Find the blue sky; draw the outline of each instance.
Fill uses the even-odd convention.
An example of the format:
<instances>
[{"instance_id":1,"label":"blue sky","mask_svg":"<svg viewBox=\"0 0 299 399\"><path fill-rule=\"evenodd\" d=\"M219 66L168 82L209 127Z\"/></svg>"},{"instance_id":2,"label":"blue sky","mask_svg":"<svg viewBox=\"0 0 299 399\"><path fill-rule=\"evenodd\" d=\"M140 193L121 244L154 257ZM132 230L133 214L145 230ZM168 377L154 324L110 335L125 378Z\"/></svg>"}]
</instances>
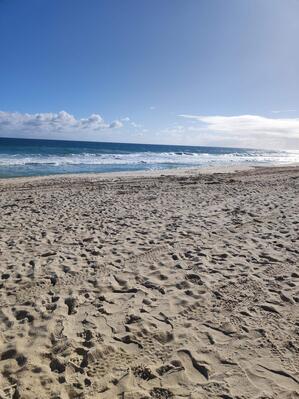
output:
<instances>
[{"instance_id":1,"label":"blue sky","mask_svg":"<svg viewBox=\"0 0 299 399\"><path fill-rule=\"evenodd\" d=\"M299 0L32 0L1 0L0 5L0 135L7 137L24 137L108 141L241 146L280 148L299 148Z\"/></svg>"}]
</instances>

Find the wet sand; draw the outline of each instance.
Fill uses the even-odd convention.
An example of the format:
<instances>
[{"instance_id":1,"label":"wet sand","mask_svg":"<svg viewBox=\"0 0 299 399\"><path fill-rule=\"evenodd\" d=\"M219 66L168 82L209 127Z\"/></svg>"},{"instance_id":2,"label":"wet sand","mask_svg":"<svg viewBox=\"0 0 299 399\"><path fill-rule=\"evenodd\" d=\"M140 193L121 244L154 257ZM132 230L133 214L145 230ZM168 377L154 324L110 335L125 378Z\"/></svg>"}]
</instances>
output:
<instances>
[{"instance_id":1,"label":"wet sand","mask_svg":"<svg viewBox=\"0 0 299 399\"><path fill-rule=\"evenodd\" d=\"M0 180L0 398L52 398L138 399L165 398L243 398L299 398L299 167L278 168L253 168L235 173L200 174L197 170L178 172L174 171L149 174L67 176L43 178Z\"/></svg>"}]
</instances>

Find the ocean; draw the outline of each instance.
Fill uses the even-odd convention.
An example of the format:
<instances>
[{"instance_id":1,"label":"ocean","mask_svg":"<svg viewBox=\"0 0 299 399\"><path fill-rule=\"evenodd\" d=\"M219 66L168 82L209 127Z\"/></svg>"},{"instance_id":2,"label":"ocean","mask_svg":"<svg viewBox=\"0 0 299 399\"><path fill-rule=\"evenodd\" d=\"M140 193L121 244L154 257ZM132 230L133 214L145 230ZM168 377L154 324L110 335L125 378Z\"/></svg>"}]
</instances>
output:
<instances>
[{"instance_id":1,"label":"ocean","mask_svg":"<svg viewBox=\"0 0 299 399\"><path fill-rule=\"evenodd\" d=\"M190 146L111 143L71 141L1 138L0 139L0 177L5 178L25 176L38 176L69 173L82 173L157 170L173 168L202 167L236 165L284 165L299 162L299 151L274 151L237 148Z\"/></svg>"}]
</instances>

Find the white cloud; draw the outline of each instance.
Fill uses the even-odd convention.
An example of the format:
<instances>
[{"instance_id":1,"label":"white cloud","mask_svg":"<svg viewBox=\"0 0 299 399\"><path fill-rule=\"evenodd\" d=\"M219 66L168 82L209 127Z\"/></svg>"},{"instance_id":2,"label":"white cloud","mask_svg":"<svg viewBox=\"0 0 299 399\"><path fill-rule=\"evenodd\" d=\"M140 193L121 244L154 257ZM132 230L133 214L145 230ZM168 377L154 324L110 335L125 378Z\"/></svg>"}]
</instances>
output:
<instances>
[{"instance_id":1,"label":"white cloud","mask_svg":"<svg viewBox=\"0 0 299 399\"><path fill-rule=\"evenodd\" d=\"M121 117L120 121L125 123L134 128L141 128L142 126L142 125L135 122L130 119L132 118L126 117L122 118Z\"/></svg>"},{"instance_id":2,"label":"white cloud","mask_svg":"<svg viewBox=\"0 0 299 399\"><path fill-rule=\"evenodd\" d=\"M123 127L123 123L121 121L117 120L113 121L109 126L109 128L119 128Z\"/></svg>"},{"instance_id":3,"label":"white cloud","mask_svg":"<svg viewBox=\"0 0 299 399\"><path fill-rule=\"evenodd\" d=\"M133 128L138 128L136 129L142 128L142 125L134 122L132 120L131 125Z\"/></svg>"},{"instance_id":4,"label":"white cloud","mask_svg":"<svg viewBox=\"0 0 299 399\"><path fill-rule=\"evenodd\" d=\"M4 134L14 133L18 134L26 133L43 135L44 134L61 132L62 133L66 133L95 132L110 129L121 128L123 125L122 121L116 120L110 123L105 122L103 118L98 114L93 114L86 118L77 119L72 115L64 111L57 113L39 113L33 114L14 112L6 112L0 111L0 134L6 135Z\"/></svg>"},{"instance_id":5,"label":"white cloud","mask_svg":"<svg viewBox=\"0 0 299 399\"><path fill-rule=\"evenodd\" d=\"M75 120L74 123L71 123L71 127L75 127L81 129L90 129L95 130L110 127L104 121L102 117L98 114L92 114L87 118L83 118L79 120Z\"/></svg>"},{"instance_id":6,"label":"white cloud","mask_svg":"<svg viewBox=\"0 0 299 399\"><path fill-rule=\"evenodd\" d=\"M208 116L183 114L178 116L188 119L199 122L198 126L186 126L187 132L196 131L199 135L203 134L206 138L209 132L211 144L219 141L219 145L223 145L223 142L233 146L244 146L260 148L299 148L299 118L271 118L255 115L223 116Z\"/></svg>"}]
</instances>

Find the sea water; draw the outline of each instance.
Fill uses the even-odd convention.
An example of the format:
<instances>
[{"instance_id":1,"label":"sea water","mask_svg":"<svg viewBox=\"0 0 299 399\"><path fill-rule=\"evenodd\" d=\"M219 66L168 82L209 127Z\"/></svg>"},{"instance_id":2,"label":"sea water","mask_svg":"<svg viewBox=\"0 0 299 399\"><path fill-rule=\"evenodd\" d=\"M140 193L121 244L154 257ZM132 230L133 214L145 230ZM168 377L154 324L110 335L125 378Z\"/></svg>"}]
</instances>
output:
<instances>
[{"instance_id":1,"label":"sea water","mask_svg":"<svg viewBox=\"0 0 299 399\"><path fill-rule=\"evenodd\" d=\"M237 148L190 146L112 143L73 141L0 138L0 177L4 178L22 176L37 176L68 173L108 172L154 170L177 168L244 165L284 165L299 162L299 151L275 151Z\"/></svg>"}]
</instances>

